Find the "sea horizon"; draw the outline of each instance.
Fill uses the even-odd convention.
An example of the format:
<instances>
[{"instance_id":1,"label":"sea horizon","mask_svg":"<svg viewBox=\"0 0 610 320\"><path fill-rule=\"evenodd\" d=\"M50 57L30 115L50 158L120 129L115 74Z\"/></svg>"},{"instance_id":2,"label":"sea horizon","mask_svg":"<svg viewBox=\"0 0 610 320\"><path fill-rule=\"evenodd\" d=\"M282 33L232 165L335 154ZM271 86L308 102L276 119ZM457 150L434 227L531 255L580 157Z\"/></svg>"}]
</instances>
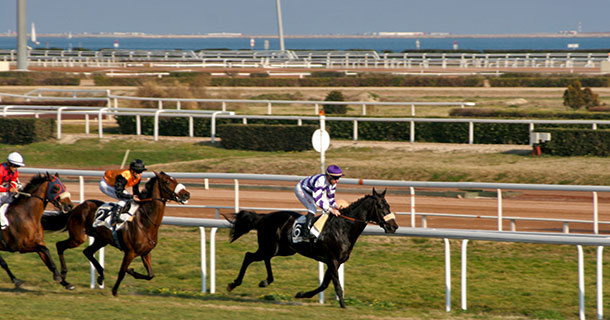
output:
<instances>
[{"instance_id":1,"label":"sea horizon","mask_svg":"<svg viewBox=\"0 0 610 320\"><path fill-rule=\"evenodd\" d=\"M582 33L576 35L558 34L470 35L402 35L398 36L374 35L285 35L284 40L286 50L370 50L380 52L397 52L417 50L472 50L476 51L519 50L580 50L610 50L610 33ZM142 50L280 50L278 35L249 35L224 33L200 35L162 35L125 33L99 34L37 34L37 43L33 43L28 36L28 46L35 49L59 49L70 50L78 48L88 50L117 49ZM17 49L16 34L0 34L0 49L5 50Z\"/></svg>"}]
</instances>

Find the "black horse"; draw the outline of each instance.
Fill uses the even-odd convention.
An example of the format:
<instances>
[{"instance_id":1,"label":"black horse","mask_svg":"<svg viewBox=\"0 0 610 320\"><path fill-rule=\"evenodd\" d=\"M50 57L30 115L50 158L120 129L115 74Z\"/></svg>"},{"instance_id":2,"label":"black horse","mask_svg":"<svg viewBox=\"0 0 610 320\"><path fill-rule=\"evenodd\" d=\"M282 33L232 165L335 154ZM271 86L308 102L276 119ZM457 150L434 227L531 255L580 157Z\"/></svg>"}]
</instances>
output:
<instances>
[{"instance_id":1,"label":"black horse","mask_svg":"<svg viewBox=\"0 0 610 320\"><path fill-rule=\"evenodd\" d=\"M340 265L348 260L355 243L369 221L378 223L386 233L394 233L398 227L394 215L385 199L385 192L379 193L373 188L372 195L367 195L353 203L348 207L340 210L341 216L330 215L317 241L292 243L292 228L294 221L302 215L293 211L279 211L266 214L258 214L254 212L243 210L235 214L233 218L228 220L232 223L231 236L231 243L254 228L258 231L258 249L255 253L247 252L238 276L233 282L227 285L227 290L231 291L241 284L247 268L252 262L264 260L267 272L267 278L259 283L259 287L266 287L274 281L270 261L273 256L289 256L297 253L327 264L327 269L323 281L319 287L311 291L297 293L295 298L310 298L327 288L332 279L341 307L345 307L343 292L338 276L338 269Z\"/></svg>"}]
</instances>

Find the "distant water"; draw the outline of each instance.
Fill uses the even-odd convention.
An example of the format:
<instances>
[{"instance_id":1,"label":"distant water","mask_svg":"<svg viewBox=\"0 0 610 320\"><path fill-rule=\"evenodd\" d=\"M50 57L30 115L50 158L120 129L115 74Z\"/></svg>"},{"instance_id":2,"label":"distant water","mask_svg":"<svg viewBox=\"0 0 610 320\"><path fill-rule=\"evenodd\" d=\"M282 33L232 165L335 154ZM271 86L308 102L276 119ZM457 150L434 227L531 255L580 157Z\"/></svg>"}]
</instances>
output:
<instances>
[{"instance_id":1,"label":"distant water","mask_svg":"<svg viewBox=\"0 0 610 320\"><path fill-rule=\"evenodd\" d=\"M181 49L186 50L217 49L250 50L250 38L207 38L203 39L163 38L118 38L76 37L70 38L38 37L39 45L35 45L28 41L28 45L35 48L59 48L68 50L72 48L83 48L93 50L112 48L117 40L120 49L165 50ZM594 37L590 38L467 38L419 39L420 50L438 49L445 50L451 50L456 40L458 49L469 50L568 50L567 44L578 43L579 50L602 49L610 49L610 38ZM301 38L297 39L285 39L285 48L291 50L337 50L366 49L379 51L388 50L395 52L417 49L415 39L359 38ZM275 39L262 39L256 38L254 50L263 50L265 41L268 41L269 49L279 49L279 41ZM0 49L16 49L16 37L0 37Z\"/></svg>"}]
</instances>

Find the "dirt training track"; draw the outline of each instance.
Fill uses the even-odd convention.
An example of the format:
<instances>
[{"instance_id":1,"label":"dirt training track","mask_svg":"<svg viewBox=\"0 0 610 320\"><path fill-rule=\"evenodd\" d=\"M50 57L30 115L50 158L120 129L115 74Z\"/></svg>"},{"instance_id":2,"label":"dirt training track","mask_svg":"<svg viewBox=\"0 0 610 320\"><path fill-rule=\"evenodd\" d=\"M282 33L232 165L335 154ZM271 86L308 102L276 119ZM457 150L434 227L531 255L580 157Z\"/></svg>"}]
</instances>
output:
<instances>
[{"instance_id":1,"label":"dirt training track","mask_svg":"<svg viewBox=\"0 0 610 320\"><path fill-rule=\"evenodd\" d=\"M476 216L469 218L427 216L427 228L435 228L497 230L498 199L494 197L480 197L470 198L468 193L453 191L453 196L443 196L449 190L415 188L415 210L418 214L427 213L446 213ZM593 194L588 192L571 192L502 190L512 193L502 198L502 212L505 219L509 217L532 218L545 218L593 221ZM273 190L263 182L248 182L240 181L239 198L239 208L262 208L303 209L292 190L293 183L268 182L273 185ZM180 179L192 194L188 205L199 205L228 207L232 209L220 209L220 213L233 213L235 204L234 191L230 180L209 180L210 188L205 191L203 181ZM403 227L411 227L411 197L407 188L393 188L388 188L387 200L394 212L402 213L398 216L399 225ZM561 221L551 222L516 220L516 231L543 232L562 232L564 226ZM166 208L166 216L202 218L216 218L215 209L191 208L179 205ZM337 197L352 202L371 192L372 188L339 184ZM85 185L85 199L112 200L99 191L97 181L88 179ZM600 193L598 197L599 209L599 221L610 221L610 195ZM73 201L79 199L79 186L76 177L62 177L72 195ZM590 223L569 223L570 233L593 233L593 225ZM599 233L610 234L610 225L600 224ZM503 230L508 232L511 228L510 220L503 220ZM422 220L419 215L416 220L416 227L422 227ZM486 195L496 191L491 189ZM167 204L177 205L174 201Z\"/></svg>"}]
</instances>

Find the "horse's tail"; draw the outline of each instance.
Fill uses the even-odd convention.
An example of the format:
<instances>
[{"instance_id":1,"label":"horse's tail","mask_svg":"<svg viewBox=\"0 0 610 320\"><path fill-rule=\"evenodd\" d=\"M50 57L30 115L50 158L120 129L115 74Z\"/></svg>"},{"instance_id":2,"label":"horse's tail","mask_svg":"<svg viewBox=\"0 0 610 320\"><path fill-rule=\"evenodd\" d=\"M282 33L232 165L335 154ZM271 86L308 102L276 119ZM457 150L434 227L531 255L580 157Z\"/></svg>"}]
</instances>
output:
<instances>
[{"instance_id":1,"label":"horse's tail","mask_svg":"<svg viewBox=\"0 0 610 320\"><path fill-rule=\"evenodd\" d=\"M247 233L251 230L256 228L259 221L261 220L262 216L252 211L242 210L237 213L233 214L233 218L225 217L232 225L230 233L230 241L232 242L236 240L243 235Z\"/></svg>"},{"instance_id":2,"label":"horse's tail","mask_svg":"<svg viewBox=\"0 0 610 320\"><path fill-rule=\"evenodd\" d=\"M43 214L41 221L42 226L44 230L49 231L67 231L67 221L72 212L72 211L65 214L59 213Z\"/></svg>"}]
</instances>

